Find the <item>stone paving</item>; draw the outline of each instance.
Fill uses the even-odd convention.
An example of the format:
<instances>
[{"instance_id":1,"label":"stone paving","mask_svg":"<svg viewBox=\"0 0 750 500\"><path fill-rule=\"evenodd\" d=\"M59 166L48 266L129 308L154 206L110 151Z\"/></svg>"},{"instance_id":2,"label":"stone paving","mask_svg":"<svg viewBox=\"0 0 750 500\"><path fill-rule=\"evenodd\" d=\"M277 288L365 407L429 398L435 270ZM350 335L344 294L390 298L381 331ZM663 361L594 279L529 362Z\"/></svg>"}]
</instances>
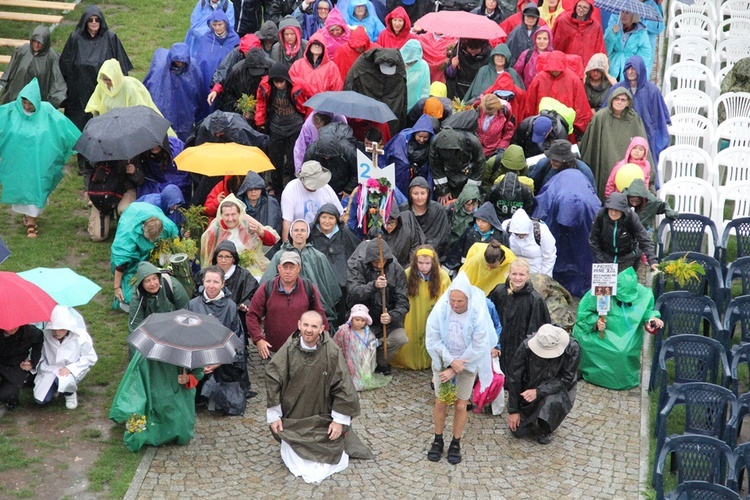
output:
<instances>
[{"instance_id":1,"label":"stone paving","mask_svg":"<svg viewBox=\"0 0 750 500\"><path fill-rule=\"evenodd\" d=\"M431 419L433 394L429 386L430 373L395 370L391 385L385 389L361 393L362 415L354 420L353 427L364 442L370 445L377 458L369 461L351 460L349 468L317 485L308 484L292 475L282 463L277 442L273 440L265 422L265 393L262 374L265 364L255 354L251 360L251 383L259 396L250 400L244 417L225 417L199 411L195 437L187 446L165 446L157 449L151 462L144 458L142 484L137 477L129 493L140 498L242 497L263 498L307 497L312 498L415 498L480 497L517 499L598 498L634 499L639 497L641 390L615 392L580 382L575 406L548 446L540 446L533 438L517 439L511 436L506 424L507 413L497 417L472 413L462 442L463 462L455 467L443 459L438 463L429 462L425 456L433 435Z\"/></svg>"}]
</instances>

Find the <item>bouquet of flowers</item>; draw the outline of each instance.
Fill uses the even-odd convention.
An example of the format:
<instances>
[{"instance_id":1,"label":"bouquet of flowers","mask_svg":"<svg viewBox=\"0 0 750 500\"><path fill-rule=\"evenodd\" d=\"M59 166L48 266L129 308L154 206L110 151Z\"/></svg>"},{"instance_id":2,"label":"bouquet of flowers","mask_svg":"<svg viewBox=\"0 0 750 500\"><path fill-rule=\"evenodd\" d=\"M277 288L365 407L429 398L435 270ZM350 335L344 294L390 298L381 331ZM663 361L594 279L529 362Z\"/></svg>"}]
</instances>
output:
<instances>
[{"instance_id":1,"label":"bouquet of flowers","mask_svg":"<svg viewBox=\"0 0 750 500\"><path fill-rule=\"evenodd\" d=\"M393 201L393 187L389 181L385 178L369 178L365 184L360 186L360 196L358 214L358 227L364 227L368 232L373 226L381 230L385 222L389 217Z\"/></svg>"},{"instance_id":2,"label":"bouquet of flowers","mask_svg":"<svg viewBox=\"0 0 750 500\"><path fill-rule=\"evenodd\" d=\"M126 423L126 429L128 433L134 434L142 432L146 429L147 420L145 415L140 415L133 413Z\"/></svg>"}]
</instances>

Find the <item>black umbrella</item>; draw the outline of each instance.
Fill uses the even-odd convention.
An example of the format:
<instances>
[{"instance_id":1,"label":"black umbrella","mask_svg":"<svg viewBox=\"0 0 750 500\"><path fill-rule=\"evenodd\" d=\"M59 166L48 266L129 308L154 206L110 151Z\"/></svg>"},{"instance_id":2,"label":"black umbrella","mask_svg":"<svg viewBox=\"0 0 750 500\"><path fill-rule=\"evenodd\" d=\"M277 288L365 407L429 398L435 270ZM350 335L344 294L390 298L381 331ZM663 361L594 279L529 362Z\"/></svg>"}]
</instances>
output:
<instances>
[{"instance_id":1,"label":"black umbrella","mask_svg":"<svg viewBox=\"0 0 750 500\"><path fill-rule=\"evenodd\" d=\"M95 117L88 122L74 148L79 153L92 163L119 160L128 160L156 146L162 145L170 125L169 121L147 106L133 106L135 107L116 108L102 115Z\"/></svg>"},{"instance_id":2,"label":"black umbrella","mask_svg":"<svg viewBox=\"0 0 750 500\"><path fill-rule=\"evenodd\" d=\"M242 342L232 331L221 324L215 317L196 313L182 309L173 312L150 314L130 335L126 340L147 359L156 360L191 369L213 364L228 364L233 361L237 351L243 348Z\"/></svg>"},{"instance_id":3,"label":"black umbrella","mask_svg":"<svg viewBox=\"0 0 750 500\"><path fill-rule=\"evenodd\" d=\"M354 91L327 91L315 95L306 101L304 105L318 111L344 115L349 118L357 118L380 123L384 123L398 119L390 108L384 103Z\"/></svg>"}]
</instances>

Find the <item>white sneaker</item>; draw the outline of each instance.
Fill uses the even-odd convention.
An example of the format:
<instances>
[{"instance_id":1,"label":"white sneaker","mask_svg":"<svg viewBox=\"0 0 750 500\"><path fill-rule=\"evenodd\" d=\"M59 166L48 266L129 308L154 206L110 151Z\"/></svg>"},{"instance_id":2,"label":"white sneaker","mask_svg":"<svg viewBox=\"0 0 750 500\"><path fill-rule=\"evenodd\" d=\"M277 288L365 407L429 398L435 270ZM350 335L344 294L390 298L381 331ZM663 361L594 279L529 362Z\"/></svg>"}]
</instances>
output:
<instances>
[{"instance_id":1,"label":"white sneaker","mask_svg":"<svg viewBox=\"0 0 750 500\"><path fill-rule=\"evenodd\" d=\"M66 407L68 409L75 409L78 405L77 394L78 393L74 392L70 395L65 395Z\"/></svg>"}]
</instances>

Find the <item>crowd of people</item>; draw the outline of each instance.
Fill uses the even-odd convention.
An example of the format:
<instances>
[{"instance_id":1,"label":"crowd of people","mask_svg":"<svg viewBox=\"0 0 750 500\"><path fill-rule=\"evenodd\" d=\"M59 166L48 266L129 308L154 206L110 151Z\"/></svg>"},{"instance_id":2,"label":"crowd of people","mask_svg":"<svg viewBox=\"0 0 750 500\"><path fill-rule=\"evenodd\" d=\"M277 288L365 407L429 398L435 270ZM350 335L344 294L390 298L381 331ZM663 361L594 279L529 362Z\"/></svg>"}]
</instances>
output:
<instances>
[{"instance_id":1,"label":"crowd of people","mask_svg":"<svg viewBox=\"0 0 750 500\"><path fill-rule=\"evenodd\" d=\"M655 214L676 217L669 205L656 197L658 154L669 145L667 108L657 87L649 81L657 34L665 27L628 12L610 15L588 0L509 3L484 0L471 11L497 23L507 34L494 40L449 37L419 28L427 0L256 1L198 0L184 41L156 50L143 83L132 77L128 53L98 7L88 6L59 56L50 46L48 29L35 28L28 44L17 50L0 82L0 165L1 201L22 215L30 239L39 236L37 222L88 119L119 107L148 106L169 120L172 127L162 143L132 158L93 163L77 155L84 193L91 207L88 231L93 242L106 242L117 220L111 255L114 293L132 331L151 314L184 309L214 315L267 363L268 421L288 469L314 483L347 466L349 456L366 459L372 455L349 427L359 411L358 391L386 387L393 367L433 371L435 437L426 458L441 460L448 405L456 404L447 461L458 464L469 408L489 410L505 380L509 429L518 438L531 434L546 445L574 404L578 377L611 389L628 389L638 384L644 323L659 323L651 292L639 283L657 264L652 235ZM240 416L253 394L247 374L248 351L240 349L232 364L207 366L187 374L131 350L131 361L109 415L120 423L143 410L131 401L135 386L144 394L150 426L144 432L125 432L129 449L191 439L196 405ZM42 333L30 325L1 332L0 341L0 401L13 408L28 372L37 371L35 400L48 403L57 390L74 409L76 384L97 359L84 325L61 310ZM266 175L208 177L179 171L173 159L182 151L210 141L261 147L276 169ZM353 90L387 104L397 119L384 124L310 109L304 102L323 91ZM159 239L191 238L199 244L192 287L147 261ZM601 319L591 289L592 263L616 263L620 274L609 321ZM359 180L357 151L395 168L395 184ZM201 206L210 220L203 234L188 234L179 208ZM78 368L58 368L64 339L75 339Z\"/></svg>"}]
</instances>

